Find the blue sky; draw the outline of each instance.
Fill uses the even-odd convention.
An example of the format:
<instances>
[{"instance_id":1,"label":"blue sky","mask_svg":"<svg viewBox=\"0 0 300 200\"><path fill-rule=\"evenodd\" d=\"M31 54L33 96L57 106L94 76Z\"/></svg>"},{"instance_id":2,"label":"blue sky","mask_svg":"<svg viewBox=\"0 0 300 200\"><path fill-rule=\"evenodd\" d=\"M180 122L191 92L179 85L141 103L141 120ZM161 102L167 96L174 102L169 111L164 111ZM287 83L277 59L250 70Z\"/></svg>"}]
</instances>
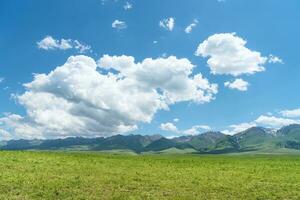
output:
<instances>
[{"instance_id":1,"label":"blue sky","mask_svg":"<svg viewBox=\"0 0 300 200\"><path fill-rule=\"evenodd\" d=\"M218 130L231 134L251 126L259 125L274 128L298 122L300 118L300 86L298 82L300 71L298 60L300 50L299 1L293 0L284 2L279 0L201 0L177 1L171 0L134 0L130 1L116 0L90 0L86 1L76 0L22 1L8 0L0 2L0 99L1 105L0 134L2 139L8 138L59 137L84 135L88 137L102 135L107 136L120 132L126 134L130 133L151 134L157 133L169 136L200 133L209 129ZM123 102L134 103L132 99L118 100L123 98L122 91L115 92L116 103L122 103L123 107L116 107L112 104L106 108L119 116L116 120L113 115L107 115L118 128L107 125L106 117L93 118L92 122L81 119L74 111L79 109L77 104L92 100L112 103L101 95L76 99L76 106L72 105L72 111L62 114L64 108L48 108L47 105L31 106L30 101L39 104L38 93L50 93L57 96L65 91L59 86L55 92L44 85L29 89L24 87L23 83L33 83L35 73L47 75L58 67L64 65L69 57L83 54L101 65L100 59L106 54L117 60L117 56L125 55L133 57L136 63L142 63L146 58L161 59L170 64L169 56L176 56L175 63L182 59L186 59L195 66L187 80L199 73L211 84L218 84L218 91L211 92L212 98L205 102L195 102L196 97L187 98L186 91L176 91L181 99L167 105L168 109L151 107L156 110L146 114L144 119L134 116L127 116L124 112L135 114L135 109ZM105 74L116 70L112 66L99 67L94 71ZM234 46L240 48L235 52L229 52L231 45L241 40L248 43ZM205 41L209 43L196 57L197 47ZM215 65L217 71L213 73L212 66L207 62L210 59L221 62ZM151 80L156 76L155 70L160 68L159 64L149 74ZM238 75L228 68L235 66L242 72ZM79 113L91 112L84 119L95 111L89 107ZM147 104L141 103L139 109L148 110ZM86 127L98 122L92 130L85 130ZM220 46L214 47L216 41L223 41ZM192 28L188 34L185 29L192 24ZM160 75L165 72L171 75L167 69L162 72L156 71ZM260 52L259 56L253 57L253 52ZM175 88L173 86L164 90L169 92ZM225 63L224 70L220 72L222 63ZM70 127L77 127L73 123L77 123L78 127L75 131ZM65 97L59 96L62 100L71 101ZM247 69L257 64L257 69ZM25 97L25 91L33 94ZM240 65L236 66L236 55ZM57 120L65 123L56 125ZM59 111L53 116L52 110ZM52 39L50 43L42 39ZM143 98L138 92L133 94ZM156 88L158 93L164 89ZM69 118L61 119L66 114ZM61 43L64 39L66 47ZM48 127L49 122L54 127ZM35 135L34 132L44 132ZM97 85L101 91L102 86ZM52 114L47 114L50 109ZM223 48L222 52L217 51Z\"/></svg>"}]
</instances>

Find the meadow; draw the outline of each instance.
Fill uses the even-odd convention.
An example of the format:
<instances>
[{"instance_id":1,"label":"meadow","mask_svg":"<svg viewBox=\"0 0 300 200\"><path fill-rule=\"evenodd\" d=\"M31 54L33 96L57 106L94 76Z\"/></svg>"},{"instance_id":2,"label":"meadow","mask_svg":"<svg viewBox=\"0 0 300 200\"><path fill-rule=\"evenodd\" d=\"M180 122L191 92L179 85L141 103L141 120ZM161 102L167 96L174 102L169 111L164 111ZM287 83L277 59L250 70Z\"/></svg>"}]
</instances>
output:
<instances>
[{"instance_id":1,"label":"meadow","mask_svg":"<svg viewBox=\"0 0 300 200\"><path fill-rule=\"evenodd\" d=\"M0 199L28 200L43 199L124 199L251 199L300 199L300 156L294 155L174 155L136 155L88 152L49 152L27 151L0 151Z\"/></svg>"}]
</instances>

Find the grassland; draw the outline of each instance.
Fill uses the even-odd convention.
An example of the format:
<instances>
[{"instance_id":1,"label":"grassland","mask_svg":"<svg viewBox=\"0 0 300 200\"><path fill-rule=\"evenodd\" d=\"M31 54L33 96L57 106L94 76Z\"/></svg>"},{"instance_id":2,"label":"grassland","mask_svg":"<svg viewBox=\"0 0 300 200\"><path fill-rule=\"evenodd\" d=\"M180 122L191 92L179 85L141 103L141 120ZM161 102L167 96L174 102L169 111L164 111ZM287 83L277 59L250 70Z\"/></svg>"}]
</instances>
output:
<instances>
[{"instance_id":1,"label":"grassland","mask_svg":"<svg viewBox=\"0 0 300 200\"><path fill-rule=\"evenodd\" d=\"M18 199L22 200L51 199L173 199L300 199L300 157L296 155L179 155L129 155L123 154L119 155L99 153L75 153L53 152L41 152L1 151L0 156L0 199Z\"/></svg>"}]
</instances>

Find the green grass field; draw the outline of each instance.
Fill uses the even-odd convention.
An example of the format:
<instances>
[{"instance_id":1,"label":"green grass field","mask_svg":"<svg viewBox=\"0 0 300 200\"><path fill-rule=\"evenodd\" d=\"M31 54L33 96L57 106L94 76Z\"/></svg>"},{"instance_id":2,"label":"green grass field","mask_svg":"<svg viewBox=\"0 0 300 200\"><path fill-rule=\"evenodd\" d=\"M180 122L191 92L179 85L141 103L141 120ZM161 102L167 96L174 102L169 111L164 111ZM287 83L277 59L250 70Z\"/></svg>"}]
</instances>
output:
<instances>
[{"instance_id":1,"label":"green grass field","mask_svg":"<svg viewBox=\"0 0 300 200\"><path fill-rule=\"evenodd\" d=\"M294 155L289 156L285 155L130 155L122 154L118 155L98 153L33 152L3 151L0 154L0 199L18 199L22 200L43 199L153 199L254 199L300 199L300 156Z\"/></svg>"}]
</instances>

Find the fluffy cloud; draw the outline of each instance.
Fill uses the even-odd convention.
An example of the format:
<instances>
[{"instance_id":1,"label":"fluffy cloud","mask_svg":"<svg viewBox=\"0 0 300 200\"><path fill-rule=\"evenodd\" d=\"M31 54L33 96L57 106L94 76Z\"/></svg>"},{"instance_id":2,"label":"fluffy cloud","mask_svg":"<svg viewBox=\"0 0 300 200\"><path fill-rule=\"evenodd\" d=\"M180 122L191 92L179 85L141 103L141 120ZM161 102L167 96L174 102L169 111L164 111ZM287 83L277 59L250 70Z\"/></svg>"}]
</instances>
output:
<instances>
[{"instance_id":1,"label":"fluffy cloud","mask_svg":"<svg viewBox=\"0 0 300 200\"><path fill-rule=\"evenodd\" d=\"M0 131L1 135L0 138L5 140L6 139L13 139L22 138L26 139L37 138L43 138L41 132L44 131L42 127L38 125L34 126L32 122L31 122L27 119L19 115L13 114L5 114L5 116L1 118L0 119Z\"/></svg>"},{"instance_id":2,"label":"fluffy cloud","mask_svg":"<svg viewBox=\"0 0 300 200\"><path fill-rule=\"evenodd\" d=\"M195 66L187 59L177 59L174 55L166 58L151 59L153 58L147 58L140 63L135 63L133 57L129 56L112 56L104 55L99 61L99 65L104 69L113 69L119 71L121 76L122 75L134 80L136 84L138 83L140 89L154 89L163 97L163 101L169 104L171 104L182 101L193 101L199 103L203 103L211 101L216 93L218 88L216 84L210 84L207 79L203 78L201 73L192 76L192 70Z\"/></svg>"},{"instance_id":3,"label":"fluffy cloud","mask_svg":"<svg viewBox=\"0 0 300 200\"><path fill-rule=\"evenodd\" d=\"M293 118L300 117L300 109L295 109L291 110L286 110L279 112L285 117Z\"/></svg>"},{"instance_id":4,"label":"fluffy cloud","mask_svg":"<svg viewBox=\"0 0 300 200\"><path fill-rule=\"evenodd\" d=\"M229 135L231 135L242 132L243 131L252 127L255 127L256 125L256 123L252 122L250 123L245 123L230 125L229 128L231 130L223 130L222 133Z\"/></svg>"},{"instance_id":5,"label":"fluffy cloud","mask_svg":"<svg viewBox=\"0 0 300 200\"><path fill-rule=\"evenodd\" d=\"M5 140L3 141L8 140L14 139L12 138L10 133L4 130L1 130L0 128L0 139L1 141ZM0 123L1 125L1 121Z\"/></svg>"},{"instance_id":6,"label":"fluffy cloud","mask_svg":"<svg viewBox=\"0 0 300 200\"><path fill-rule=\"evenodd\" d=\"M178 134L187 135L195 135L199 134L204 131L207 131L211 129L209 126L205 125L196 125L188 129L184 130L179 130L173 123L169 122L165 123L163 123L160 125L160 129L166 131Z\"/></svg>"},{"instance_id":7,"label":"fluffy cloud","mask_svg":"<svg viewBox=\"0 0 300 200\"><path fill-rule=\"evenodd\" d=\"M173 56L155 59L147 58L140 62L136 62L132 56L111 56L105 55L96 63L92 58L85 56L71 56L65 64L56 68L48 74L36 74L33 81L25 84L25 93L15 96L16 100L26 109L26 116L10 114L0 118L0 130L8 132L14 138L49 138L73 136L85 136L89 137L100 136L107 136L119 133L123 133L137 129L138 123L150 123L157 110L168 109L169 105L185 101L191 101L197 103L204 103L213 100L217 90L217 85L211 84L200 74L192 75L192 71L195 66L187 58L179 59Z\"/></svg>"},{"instance_id":8,"label":"fluffy cloud","mask_svg":"<svg viewBox=\"0 0 300 200\"><path fill-rule=\"evenodd\" d=\"M288 126L287 125L300 123L300 120L295 120L286 118L282 118L268 115L262 115L257 118L257 119L253 121L248 123L244 123L232 125L229 126L229 130L226 130L222 131L223 133L231 135L241 132L249 128L259 126L265 127L267 128L278 129L284 126Z\"/></svg>"},{"instance_id":9,"label":"fluffy cloud","mask_svg":"<svg viewBox=\"0 0 300 200\"><path fill-rule=\"evenodd\" d=\"M287 125L299 123L299 121L297 120L290 119L286 118L282 118L273 116L267 116L263 115L261 116L255 120L255 123L259 125L268 127L269 128L279 128L283 126L287 126Z\"/></svg>"},{"instance_id":10,"label":"fluffy cloud","mask_svg":"<svg viewBox=\"0 0 300 200\"><path fill-rule=\"evenodd\" d=\"M127 1L123 7L125 10L129 10L133 8L133 5L130 3L128 2Z\"/></svg>"},{"instance_id":11,"label":"fluffy cloud","mask_svg":"<svg viewBox=\"0 0 300 200\"><path fill-rule=\"evenodd\" d=\"M172 31L175 25L175 19L172 17L164 19L159 22L159 26L167 30Z\"/></svg>"},{"instance_id":12,"label":"fluffy cloud","mask_svg":"<svg viewBox=\"0 0 300 200\"><path fill-rule=\"evenodd\" d=\"M228 81L224 83L225 86L231 89L236 89L242 91L247 91L249 85L250 84L242 79L236 79L232 82L230 82Z\"/></svg>"},{"instance_id":13,"label":"fluffy cloud","mask_svg":"<svg viewBox=\"0 0 300 200\"><path fill-rule=\"evenodd\" d=\"M273 63L273 64L277 63L282 64L284 63L282 59L278 57L271 54L270 54L268 59L268 63Z\"/></svg>"},{"instance_id":14,"label":"fluffy cloud","mask_svg":"<svg viewBox=\"0 0 300 200\"><path fill-rule=\"evenodd\" d=\"M234 33L223 33L217 34L211 36L199 45L195 55L209 58L207 62L212 74L227 74L237 76L244 74L255 74L253 73L264 71L265 69L263 65L267 62L268 58L261 56L260 52L250 50L245 46L247 42L238 36Z\"/></svg>"},{"instance_id":15,"label":"fluffy cloud","mask_svg":"<svg viewBox=\"0 0 300 200\"><path fill-rule=\"evenodd\" d=\"M0 77L0 83L2 83L5 79L6 78Z\"/></svg>"},{"instance_id":16,"label":"fluffy cloud","mask_svg":"<svg viewBox=\"0 0 300 200\"><path fill-rule=\"evenodd\" d=\"M67 39L63 39L59 40L55 39L51 36L46 36L45 38L38 42L37 43L39 49L50 50L54 50L59 49L61 50L74 49L78 50L81 53L83 53L91 50L90 46L82 44L77 40Z\"/></svg>"},{"instance_id":17,"label":"fluffy cloud","mask_svg":"<svg viewBox=\"0 0 300 200\"><path fill-rule=\"evenodd\" d=\"M195 28L197 26L198 22L197 18L196 20L195 18L193 21L193 23L192 23L185 28L185 32L187 33L191 33L193 28Z\"/></svg>"},{"instance_id":18,"label":"fluffy cloud","mask_svg":"<svg viewBox=\"0 0 300 200\"><path fill-rule=\"evenodd\" d=\"M58 49L66 50L67 49L71 49L72 47L72 46L69 41L65 39L57 40L55 39L51 36L46 36L46 37L37 43L38 47L41 49L47 50Z\"/></svg>"},{"instance_id":19,"label":"fluffy cloud","mask_svg":"<svg viewBox=\"0 0 300 200\"><path fill-rule=\"evenodd\" d=\"M205 125L197 125L190 128L191 129L183 130L182 132L183 134L188 135L196 135L202 133L200 132L211 130L211 128L209 126Z\"/></svg>"},{"instance_id":20,"label":"fluffy cloud","mask_svg":"<svg viewBox=\"0 0 300 200\"><path fill-rule=\"evenodd\" d=\"M112 24L112 28L119 29L126 29L127 27L127 26L126 22L118 20L115 20Z\"/></svg>"},{"instance_id":21,"label":"fluffy cloud","mask_svg":"<svg viewBox=\"0 0 300 200\"><path fill-rule=\"evenodd\" d=\"M178 129L177 128L173 123L169 122L165 123L163 123L160 125L160 129L166 131L175 132L173 133L178 133Z\"/></svg>"},{"instance_id":22,"label":"fluffy cloud","mask_svg":"<svg viewBox=\"0 0 300 200\"><path fill-rule=\"evenodd\" d=\"M78 41L79 40L74 40L72 45L73 47L74 48L80 52L80 53L84 53L90 51L91 51L91 47L88 45L83 44Z\"/></svg>"}]
</instances>

